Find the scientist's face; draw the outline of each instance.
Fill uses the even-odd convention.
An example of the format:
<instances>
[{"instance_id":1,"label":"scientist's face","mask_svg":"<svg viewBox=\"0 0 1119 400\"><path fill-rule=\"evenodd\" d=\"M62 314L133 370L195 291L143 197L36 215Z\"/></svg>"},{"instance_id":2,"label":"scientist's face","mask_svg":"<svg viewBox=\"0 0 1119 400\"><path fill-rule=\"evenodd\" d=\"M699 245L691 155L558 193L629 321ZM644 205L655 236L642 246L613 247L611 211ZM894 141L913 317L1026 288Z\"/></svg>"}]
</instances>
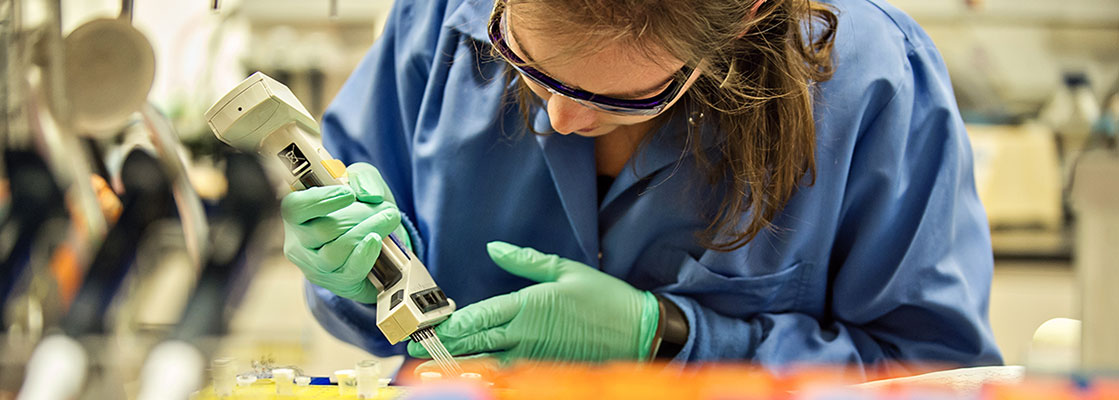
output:
<instances>
[{"instance_id":1,"label":"scientist's face","mask_svg":"<svg viewBox=\"0 0 1119 400\"><path fill-rule=\"evenodd\" d=\"M685 67L685 62L662 52L652 54L619 44L609 45L596 52L568 57L557 57L569 52L570 45L563 40L547 34L546 30L526 28L526 20L507 10L503 15L508 19L502 31L506 45L520 59L533 63L535 70L567 86L596 95L625 100L641 100L668 94L663 110L651 115L635 115L609 111L550 90L536 79L523 79L526 85L545 102L552 127L557 133L596 137L611 133L622 127L637 125L648 122L673 105L694 82L699 73ZM687 74L685 79L680 79L682 68ZM522 78L528 78L522 70Z\"/></svg>"}]
</instances>

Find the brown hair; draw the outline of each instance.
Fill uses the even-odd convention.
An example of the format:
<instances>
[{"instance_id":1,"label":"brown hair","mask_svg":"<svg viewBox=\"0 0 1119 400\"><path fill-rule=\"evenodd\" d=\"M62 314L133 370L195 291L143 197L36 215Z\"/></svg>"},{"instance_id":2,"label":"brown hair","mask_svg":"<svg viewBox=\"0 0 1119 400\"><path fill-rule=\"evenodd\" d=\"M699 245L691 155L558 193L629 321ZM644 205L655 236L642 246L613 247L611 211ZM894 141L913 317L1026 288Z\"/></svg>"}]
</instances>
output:
<instances>
[{"instance_id":1,"label":"brown hair","mask_svg":"<svg viewBox=\"0 0 1119 400\"><path fill-rule=\"evenodd\" d=\"M689 125L685 143L712 185L727 183L720 205L711 209L709 226L698 235L706 248L728 251L744 246L773 221L801 183L811 185L815 178L815 129L812 92L816 84L831 79L834 67L831 57L838 18L829 6L810 0L767 0L750 19L750 11L756 0L498 0L498 11L503 4L533 4L532 18L542 22L550 34L573 43L572 52L594 51L619 40L651 55L661 51L690 63L705 60L701 75L673 109L682 109L715 118L717 138L699 138L700 130ZM516 95L526 122L532 132L531 108L542 102L522 83ZM704 152L704 145L713 141L722 143L714 157ZM747 213L752 215L744 227L742 219ZM517 73L510 68L509 79Z\"/></svg>"}]
</instances>

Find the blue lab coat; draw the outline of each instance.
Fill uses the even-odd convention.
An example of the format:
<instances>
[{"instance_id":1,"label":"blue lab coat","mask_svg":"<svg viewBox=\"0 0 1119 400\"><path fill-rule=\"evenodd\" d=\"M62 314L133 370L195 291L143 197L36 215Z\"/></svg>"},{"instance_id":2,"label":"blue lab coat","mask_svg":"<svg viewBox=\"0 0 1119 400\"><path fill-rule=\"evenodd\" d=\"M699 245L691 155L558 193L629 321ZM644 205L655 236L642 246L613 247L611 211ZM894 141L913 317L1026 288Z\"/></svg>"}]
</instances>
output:
<instances>
[{"instance_id":1,"label":"blue lab coat","mask_svg":"<svg viewBox=\"0 0 1119 400\"><path fill-rule=\"evenodd\" d=\"M833 79L820 85L816 108L816 183L799 189L770 228L738 251L707 251L694 236L708 224L701 210L719 202L719 188L708 188L705 178L677 140L687 118L673 117L630 162L598 202L593 140L575 136L527 134L515 101L506 95L505 63L492 57L485 30L493 0L447 0L420 2L397 0L381 36L341 90L324 117L323 132L326 149L346 163L369 162L379 168L425 249L421 255L436 281L460 307L532 284L497 268L486 254L486 242L501 240L586 263L642 289L663 295L682 308L691 330L677 361L746 360L775 368L795 362L888 366L917 361L964 365L1001 364L986 314L993 262L987 222L974 187L971 150L943 62L930 39L913 20L882 0L834 0L840 18L834 54L837 69ZM308 284L306 295L313 314L331 334L380 356L402 354L403 346L390 346L375 326L375 306L355 303ZM533 122L539 131L551 131L546 112L537 109Z\"/></svg>"}]
</instances>

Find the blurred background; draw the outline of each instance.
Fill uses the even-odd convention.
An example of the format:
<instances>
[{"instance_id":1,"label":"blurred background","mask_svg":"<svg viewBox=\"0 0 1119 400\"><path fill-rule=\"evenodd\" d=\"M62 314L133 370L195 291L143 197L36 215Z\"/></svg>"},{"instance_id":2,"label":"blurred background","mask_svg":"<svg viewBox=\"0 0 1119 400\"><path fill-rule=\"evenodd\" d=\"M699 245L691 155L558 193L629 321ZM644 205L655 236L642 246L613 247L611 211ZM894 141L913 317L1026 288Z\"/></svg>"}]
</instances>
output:
<instances>
[{"instance_id":1,"label":"blurred background","mask_svg":"<svg viewBox=\"0 0 1119 400\"><path fill-rule=\"evenodd\" d=\"M1078 273L1078 262L1089 264L1088 268L1119 270L1115 227L1103 225L1117 217L1113 206L1119 181L1106 156L1094 157L1114 150L1119 121L1119 2L1112 0L935 0L892 0L925 28L945 58L974 149L976 183L990 220L996 262L989 317L1007 363L1059 368L1078 364L1079 321L1092 304L1099 290L1085 287ZM130 19L154 50L154 73L147 99L165 119L181 144L182 167L202 200L222 195L220 166L212 160L218 146L203 118L204 111L252 71L262 71L289 85L317 119L379 33L392 2L385 0L280 0L140 1L133 3ZM303 301L302 275L281 255L282 229L273 229L270 252L249 284L219 352L236 358L244 367L256 362L301 366L308 374L325 375L371 356L328 335L313 319ZM165 237L148 248L149 273L130 287L135 294L122 324L135 331L161 331L175 323L183 304L197 265L183 227L175 225L158 230ZM122 12L119 0L62 0L60 30L64 37L97 18L115 18ZM48 3L0 1L5 27L50 25L53 11ZM126 135L87 143L86 150L104 157L109 171L121 163L119 149L143 123L134 118L121 128ZM4 67L15 71L37 47L50 45L50 38L29 38L9 31L2 40L9 50ZM28 84L7 74L8 127L28 126L22 104L35 99L17 97ZM1083 166L1094 169L1078 176Z\"/></svg>"}]
</instances>

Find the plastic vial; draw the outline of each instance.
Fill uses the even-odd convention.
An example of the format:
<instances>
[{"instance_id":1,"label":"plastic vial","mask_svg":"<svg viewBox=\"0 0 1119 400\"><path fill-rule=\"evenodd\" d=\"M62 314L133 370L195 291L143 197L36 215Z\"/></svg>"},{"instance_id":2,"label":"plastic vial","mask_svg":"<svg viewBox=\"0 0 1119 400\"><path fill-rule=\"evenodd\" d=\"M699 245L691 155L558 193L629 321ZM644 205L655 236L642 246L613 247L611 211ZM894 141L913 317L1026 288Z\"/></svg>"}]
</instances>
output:
<instances>
[{"instance_id":1,"label":"plastic vial","mask_svg":"<svg viewBox=\"0 0 1119 400\"><path fill-rule=\"evenodd\" d=\"M244 375L238 375L236 378L237 386L241 387L245 387L250 386L257 381L257 376L253 374L248 374Z\"/></svg>"},{"instance_id":2,"label":"plastic vial","mask_svg":"<svg viewBox=\"0 0 1119 400\"><path fill-rule=\"evenodd\" d=\"M377 383L380 371L378 360L363 360L358 362L355 369L356 373L356 389L358 399L371 399L375 397L378 390Z\"/></svg>"},{"instance_id":3,"label":"plastic vial","mask_svg":"<svg viewBox=\"0 0 1119 400\"><path fill-rule=\"evenodd\" d=\"M483 380L483 375L473 372L465 372L459 375L465 381L484 386L494 386L493 382L490 382Z\"/></svg>"},{"instance_id":4,"label":"plastic vial","mask_svg":"<svg viewBox=\"0 0 1119 400\"><path fill-rule=\"evenodd\" d=\"M442 379L442 374L438 372L432 371L425 371L420 374L421 381L426 383L436 381Z\"/></svg>"},{"instance_id":5,"label":"plastic vial","mask_svg":"<svg viewBox=\"0 0 1119 400\"><path fill-rule=\"evenodd\" d=\"M303 387L309 386L312 379L310 376L298 376L293 380L295 380L295 384L298 386Z\"/></svg>"},{"instance_id":6,"label":"plastic vial","mask_svg":"<svg viewBox=\"0 0 1119 400\"><path fill-rule=\"evenodd\" d=\"M276 394L280 396L290 396L294 394L293 390L294 370L286 368L272 369L273 380L275 384Z\"/></svg>"},{"instance_id":7,"label":"plastic vial","mask_svg":"<svg viewBox=\"0 0 1119 400\"><path fill-rule=\"evenodd\" d=\"M353 395L355 392L356 381L355 376L355 371L351 369L341 370L335 371L334 376L337 382L340 397L341 396L346 396Z\"/></svg>"},{"instance_id":8,"label":"plastic vial","mask_svg":"<svg viewBox=\"0 0 1119 400\"><path fill-rule=\"evenodd\" d=\"M236 374L235 370L234 359L230 358L219 358L213 360L211 365L214 391L215 396L219 398L232 396L234 384L236 379Z\"/></svg>"}]
</instances>

